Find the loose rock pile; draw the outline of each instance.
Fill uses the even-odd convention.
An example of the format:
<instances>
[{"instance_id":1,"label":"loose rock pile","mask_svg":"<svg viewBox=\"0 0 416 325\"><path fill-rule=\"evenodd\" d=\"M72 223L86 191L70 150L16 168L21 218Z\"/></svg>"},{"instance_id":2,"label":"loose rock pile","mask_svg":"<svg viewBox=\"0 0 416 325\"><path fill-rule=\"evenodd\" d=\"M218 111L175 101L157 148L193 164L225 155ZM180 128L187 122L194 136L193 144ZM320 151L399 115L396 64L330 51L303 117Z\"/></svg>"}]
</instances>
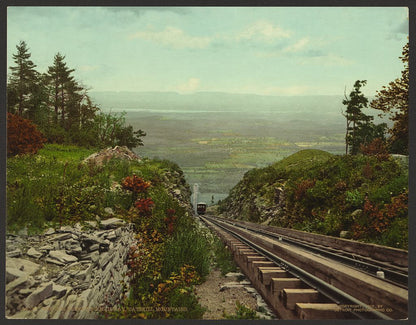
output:
<instances>
[{"instance_id":1,"label":"loose rock pile","mask_svg":"<svg viewBox=\"0 0 416 325\"><path fill-rule=\"evenodd\" d=\"M73 227L64 226L57 230L51 228L42 235L32 236L24 236L6 235L6 317L11 318L66 319L64 318L97 318L98 314L107 306L112 306L124 295L122 282L128 284L128 279L125 275L128 267L125 263L129 249L134 240L134 234L132 226L117 218L111 218L100 222L89 221L89 230L84 229L78 224Z\"/></svg>"},{"instance_id":2,"label":"loose rock pile","mask_svg":"<svg viewBox=\"0 0 416 325\"><path fill-rule=\"evenodd\" d=\"M82 161L85 163L90 163L95 164L99 166L103 164L113 158L129 160L130 161L141 161L141 158L125 146L116 146L113 148L108 148L92 154Z\"/></svg>"}]
</instances>

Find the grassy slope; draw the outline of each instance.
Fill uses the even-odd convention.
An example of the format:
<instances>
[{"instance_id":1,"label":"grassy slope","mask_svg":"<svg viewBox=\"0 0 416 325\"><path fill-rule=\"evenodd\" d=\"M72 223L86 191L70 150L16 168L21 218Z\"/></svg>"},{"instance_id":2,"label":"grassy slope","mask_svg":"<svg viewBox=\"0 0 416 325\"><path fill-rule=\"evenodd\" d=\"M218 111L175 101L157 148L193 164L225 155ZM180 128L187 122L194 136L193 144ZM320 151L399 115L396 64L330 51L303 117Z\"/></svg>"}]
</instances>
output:
<instances>
[{"instance_id":1,"label":"grassy slope","mask_svg":"<svg viewBox=\"0 0 416 325\"><path fill-rule=\"evenodd\" d=\"M364 156L340 156L317 150L303 150L265 168L252 170L246 173L243 179L230 191L230 196L220 203L220 212L233 217L258 222L268 221L275 225L338 236L342 230L349 231L351 238L369 241L396 247L407 248L407 193L408 171L392 159L381 161L374 157Z\"/></svg>"},{"instance_id":2,"label":"grassy slope","mask_svg":"<svg viewBox=\"0 0 416 325\"><path fill-rule=\"evenodd\" d=\"M29 233L37 233L48 227L52 227L79 222L85 226L84 221L106 216L105 207L111 207L117 216L134 223L137 231L137 244L128 259L130 282L130 294L114 310L102 315L108 318L200 318L204 311L199 305L194 293L193 284L198 283L209 271L211 260L212 237L198 227L191 215L189 208L190 191L178 166L170 161L145 159L141 162L132 162L117 160L112 160L101 167L81 164L82 160L94 151L71 146L47 145L38 154L8 158L7 200L7 232L16 232L26 227ZM124 178L134 174L152 184L145 192L138 193L138 198L150 198L154 203L151 213L145 213L133 205L134 201L132 193L121 188L120 184ZM156 311L160 306L181 307L176 311ZM150 311L142 313L136 307L150 307ZM178 188L182 197L178 198Z\"/></svg>"}]
</instances>

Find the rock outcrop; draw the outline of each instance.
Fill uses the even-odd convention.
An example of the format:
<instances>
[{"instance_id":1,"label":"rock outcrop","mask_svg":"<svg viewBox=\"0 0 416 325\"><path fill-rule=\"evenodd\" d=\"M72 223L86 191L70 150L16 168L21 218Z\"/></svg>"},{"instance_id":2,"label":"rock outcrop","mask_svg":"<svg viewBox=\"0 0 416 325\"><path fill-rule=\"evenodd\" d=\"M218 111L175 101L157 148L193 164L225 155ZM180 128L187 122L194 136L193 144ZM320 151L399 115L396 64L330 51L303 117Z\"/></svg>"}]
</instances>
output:
<instances>
[{"instance_id":1,"label":"rock outcrop","mask_svg":"<svg viewBox=\"0 0 416 325\"><path fill-rule=\"evenodd\" d=\"M54 319L75 318L79 319L96 318L105 307L114 305L123 295L128 285L128 279L125 275L127 270L126 261L129 249L135 238L132 225L117 218L104 220L99 224L90 222L89 230L83 229L79 224L73 227L65 226L57 230L50 229L41 235L31 236L22 236L6 235L6 317L16 319L32 318L43 319Z\"/></svg>"},{"instance_id":2,"label":"rock outcrop","mask_svg":"<svg viewBox=\"0 0 416 325\"><path fill-rule=\"evenodd\" d=\"M141 158L132 151L125 146L116 146L113 148L108 148L92 154L85 159L84 159L83 163L89 163L97 165L102 165L106 162L114 158L118 159L122 159L132 161L141 161Z\"/></svg>"}]
</instances>

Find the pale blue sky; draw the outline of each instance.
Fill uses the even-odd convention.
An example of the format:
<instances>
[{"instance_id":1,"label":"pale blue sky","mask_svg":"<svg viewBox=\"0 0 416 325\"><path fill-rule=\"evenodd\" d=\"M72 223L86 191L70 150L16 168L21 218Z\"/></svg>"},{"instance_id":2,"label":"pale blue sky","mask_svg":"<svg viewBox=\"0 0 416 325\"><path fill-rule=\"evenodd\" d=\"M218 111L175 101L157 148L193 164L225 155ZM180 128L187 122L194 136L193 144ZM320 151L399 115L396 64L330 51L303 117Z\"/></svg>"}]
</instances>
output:
<instances>
[{"instance_id":1,"label":"pale blue sky","mask_svg":"<svg viewBox=\"0 0 416 325\"><path fill-rule=\"evenodd\" d=\"M52 64L54 55L59 52L65 55L68 66L77 70L74 74L78 80L95 91L173 91L183 93L199 91L213 91L275 95L343 95L345 85L350 90L356 79L365 79L369 82L363 90L366 95L371 96L384 85L400 76L403 65L398 58L407 39L408 31L408 10L403 7L273 7L261 8L239 7L135 7L131 8L113 7L8 7L8 18L8 66L13 65L11 55L17 51L15 47L21 39L26 41L32 54L32 59L42 73Z\"/></svg>"}]
</instances>

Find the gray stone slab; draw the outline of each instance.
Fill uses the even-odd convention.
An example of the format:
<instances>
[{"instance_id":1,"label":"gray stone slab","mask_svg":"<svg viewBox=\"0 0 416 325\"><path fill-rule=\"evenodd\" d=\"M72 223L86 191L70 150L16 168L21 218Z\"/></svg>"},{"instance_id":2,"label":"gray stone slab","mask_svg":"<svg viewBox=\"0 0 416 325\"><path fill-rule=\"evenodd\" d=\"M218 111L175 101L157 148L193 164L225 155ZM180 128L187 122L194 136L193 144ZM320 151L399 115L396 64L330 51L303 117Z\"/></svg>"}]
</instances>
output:
<instances>
[{"instance_id":1,"label":"gray stone slab","mask_svg":"<svg viewBox=\"0 0 416 325\"><path fill-rule=\"evenodd\" d=\"M64 263L63 263L55 259L50 258L46 258L45 260L46 262L61 266L63 266L66 264Z\"/></svg>"},{"instance_id":2,"label":"gray stone slab","mask_svg":"<svg viewBox=\"0 0 416 325\"><path fill-rule=\"evenodd\" d=\"M65 240L70 239L72 238L72 234L68 232L64 233L60 233L50 236L49 240L52 241L57 242Z\"/></svg>"},{"instance_id":3,"label":"gray stone slab","mask_svg":"<svg viewBox=\"0 0 416 325\"><path fill-rule=\"evenodd\" d=\"M44 235L50 235L55 234L55 229L52 228L48 228L44 233Z\"/></svg>"},{"instance_id":4,"label":"gray stone slab","mask_svg":"<svg viewBox=\"0 0 416 325\"><path fill-rule=\"evenodd\" d=\"M104 229L109 229L116 228L125 224L125 221L121 219L117 218L108 218L110 219L102 220L100 226Z\"/></svg>"},{"instance_id":5,"label":"gray stone slab","mask_svg":"<svg viewBox=\"0 0 416 325\"><path fill-rule=\"evenodd\" d=\"M31 247L26 253L29 257L32 257L38 259L42 257L43 255L44 254L40 252L35 249L36 248Z\"/></svg>"},{"instance_id":6,"label":"gray stone slab","mask_svg":"<svg viewBox=\"0 0 416 325\"><path fill-rule=\"evenodd\" d=\"M53 284L54 283L50 282L46 284L45 284L37 289L33 292L25 299L24 304L26 307L30 309L36 306L41 302L52 295L53 291Z\"/></svg>"},{"instance_id":7,"label":"gray stone slab","mask_svg":"<svg viewBox=\"0 0 416 325\"><path fill-rule=\"evenodd\" d=\"M19 258L6 258L6 267L10 267L15 268L26 273L28 275L30 275L36 272L40 267L40 265L38 264L25 259Z\"/></svg>"},{"instance_id":8,"label":"gray stone slab","mask_svg":"<svg viewBox=\"0 0 416 325\"><path fill-rule=\"evenodd\" d=\"M22 255L22 251L18 248L15 249L11 251L6 252L6 256L9 257L20 257Z\"/></svg>"},{"instance_id":9,"label":"gray stone slab","mask_svg":"<svg viewBox=\"0 0 416 325\"><path fill-rule=\"evenodd\" d=\"M106 236L106 239L111 240L113 240L117 238L116 232L113 230L114 231L110 231Z\"/></svg>"},{"instance_id":10,"label":"gray stone slab","mask_svg":"<svg viewBox=\"0 0 416 325\"><path fill-rule=\"evenodd\" d=\"M8 267L6 266L5 274L6 276L6 283L9 283L16 279L25 275L27 275L25 272L21 271L18 269L12 267Z\"/></svg>"},{"instance_id":11,"label":"gray stone slab","mask_svg":"<svg viewBox=\"0 0 416 325\"><path fill-rule=\"evenodd\" d=\"M25 275L24 275L14 280L6 285L6 292L10 292L18 287L26 285L29 281L30 280L29 276Z\"/></svg>"},{"instance_id":12,"label":"gray stone slab","mask_svg":"<svg viewBox=\"0 0 416 325\"><path fill-rule=\"evenodd\" d=\"M60 298L62 297L71 289L65 286L60 285L56 283L53 283L52 291L52 295L58 297L56 298Z\"/></svg>"},{"instance_id":13,"label":"gray stone slab","mask_svg":"<svg viewBox=\"0 0 416 325\"><path fill-rule=\"evenodd\" d=\"M63 263L69 263L78 261L78 258L75 256L67 254L65 251L61 250L56 250L58 251L50 251L49 254L50 257L59 261Z\"/></svg>"}]
</instances>

